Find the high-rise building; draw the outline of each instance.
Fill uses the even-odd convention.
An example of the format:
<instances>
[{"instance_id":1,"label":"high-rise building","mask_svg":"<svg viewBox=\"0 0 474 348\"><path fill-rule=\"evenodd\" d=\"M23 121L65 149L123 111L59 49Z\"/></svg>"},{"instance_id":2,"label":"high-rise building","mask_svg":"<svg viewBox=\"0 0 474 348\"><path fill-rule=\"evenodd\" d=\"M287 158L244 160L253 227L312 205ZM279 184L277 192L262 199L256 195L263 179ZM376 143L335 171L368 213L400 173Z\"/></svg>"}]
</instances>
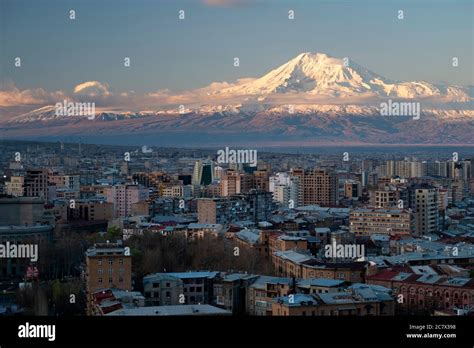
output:
<instances>
[{"instance_id":1,"label":"high-rise building","mask_svg":"<svg viewBox=\"0 0 474 348\"><path fill-rule=\"evenodd\" d=\"M27 170L26 175L24 180L25 190L25 196L30 197L39 197L44 199L48 198L48 169L30 169L32 170Z\"/></svg>"},{"instance_id":2,"label":"high-rise building","mask_svg":"<svg viewBox=\"0 0 474 348\"><path fill-rule=\"evenodd\" d=\"M106 187L105 194L107 198L107 202L110 202L114 204L115 217L124 217L130 215L132 211L132 204L138 202L147 200L149 196L149 192L147 188L144 188L138 185L125 184L123 185L117 185Z\"/></svg>"},{"instance_id":3,"label":"high-rise building","mask_svg":"<svg viewBox=\"0 0 474 348\"><path fill-rule=\"evenodd\" d=\"M370 191L371 199L371 205L376 208L382 208L386 209L397 208L401 208L408 207L408 192L405 187L401 187L388 185L383 188L384 189L379 189Z\"/></svg>"},{"instance_id":4,"label":"high-rise building","mask_svg":"<svg viewBox=\"0 0 474 348\"><path fill-rule=\"evenodd\" d=\"M316 204L325 206L336 205L337 203L337 179L335 173L324 170L319 170L315 169L311 170L305 170L301 168L295 168L297 169L292 169L291 174L299 179L299 204L306 205Z\"/></svg>"},{"instance_id":5,"label":"high-rise building","mask_svg":"<svg viewBox=\"0 0 474 348\"><path fill-rule=\"evenodd\" d=\"M450 184L450 185L448 193L448 202L452 204L461 202L466 196L466 193L467 189L465 184L463 180L457 179Z\"/></svg>"},{"instance_id":6,"label":"high-rise building","mask_svg":"<svg viewBox=\"0 0 474 348\"><path fill-rule=\"evenodd\" d=\"M224 197L231 196L242 192L242 179L244 175L237 171L229 169L226 173L222 176L220 184L221 188L221 195Z\"/></svg>"},{"instance_id":7,"label":"high-rise building","mask_svg":"<svg viewBox=\"0 0 474 348\"><path fill-rule=\"evenodd\" d=\"M409 187L409 206L412 210L414 215L414 222L415 226L414 233L417 235L424 235L438 232L439 228L439 216L438 189L432 185L424 184L416 184Z\"/></svg>"},{"instance_id":8,"label":"high-rise building","mask_svg":"<svg viewBox=\"0 0 474 348\"><path fill-rule=\"evenodd\" d=\"M80 176L76 174L77 175L66 175L50 174L48 177L48 181L55 184L57 188L64 188L75 191L79 192L80 190Z\"/></svg>"},{"instance_id":9,"label":"high-rise building","mask_svg":"<svg viewBox=\"0 0 474 348\"><path fill-rule=\"evenodd\" d=\"M274 208L274 204L272 198L272 193L256 190L252 190L247 194L242 194L230 197L212 198L206 198L198 199L197 209L198 211L198 222L208 224L227 224L238 221L249 220L256 222L264 221L268 219Z\"/></svg>"},{"instance_id":10,"label":"high-rise building","mask_svg":"<svg viewBox=\"0 0 474 348\"><path fill-rule=\"evenodd\" d=\"M208 224L227 224L235 221L249 219L249 207L245 197L226 197L224 198L208 198L198 199L197 209L198 211L198 222Z\"/></svg>"},{"instance_id":11,"label":"high-rise building","mask_svg":"<svg viewBox=\"0 0 474 348\"><path fill-rule=\"evenodd\" d=\"M273 210L274 206L272 193L264 191L256 190L251 190L246 196L247 201L249 205L250 211L252 215L251 217L255 223L256 222L267 221L271 214Z\"/></svg>"},{"instance_id":12,"label":"high-rise building","mask_svg":"<svg viewBox=\"0 0 474 348\"><path fill-rule=\"evenodd\" d=\"M269 178L269 191L273 193L273 197L274 201L278 202L288 207L293 207L295 208L299 206L299 178L292 176L286 172L281 172Z\"/></svg>"},{"instance_id":13,"label":"high-rise building","mask_svg":"<svg viewBox=\"0 0 474 348\"><path fill-rule=\"evenodd\" d=\"M214 178L217 180L221 180L223 176L225 173L224 169L220 166L215 166L214 169Z\"/></svg>"},{"instance_id":14,"label":"high-rise building","mask_svg":"<svg viewBox=\"0 0 474 348\"><path fill-rule=\"evenodd\" d=\"M268 192L269 190L269 172L266 170L257 170L253 172L253 175L255 182L254 186L252 188L260 191L264 191Z\"/></svg>"},{"instance_id":15,"label":"high-rise building","mask_svg":"<svg viewBox=\"0 0 474 348\"><path fill-rule=\"evenodd\" d=\"M112 203L89 200L75 200L72 206L70 203L67 206L65 213L65 218L68 220L82 220L91 221L104 220L108 221L114 218L113 209L114 207Z\"/></svg>"},{"instance_id":16,"label":"high-rise building","mask_svg":"<svg viewBox=\"0 0 474 348\"><path fill-rule=\"evenodd\" d=\"M199 160L195 162L193 173L192 182L193 185L208 185L212 183L214 179L214 163L210 160Z\"/></svg>"},{"instance_id":17,"label":"high-rise building","mask_svg":"<svg viewBox=\"0 0 474 348\"><path fill-rule=\"evenodd\" d=\"M360 182L353 180L346 180L344 183L344 197L347 198L357 198L361 196L362 194L362 186Z\"/></svg>"}]
</instances>

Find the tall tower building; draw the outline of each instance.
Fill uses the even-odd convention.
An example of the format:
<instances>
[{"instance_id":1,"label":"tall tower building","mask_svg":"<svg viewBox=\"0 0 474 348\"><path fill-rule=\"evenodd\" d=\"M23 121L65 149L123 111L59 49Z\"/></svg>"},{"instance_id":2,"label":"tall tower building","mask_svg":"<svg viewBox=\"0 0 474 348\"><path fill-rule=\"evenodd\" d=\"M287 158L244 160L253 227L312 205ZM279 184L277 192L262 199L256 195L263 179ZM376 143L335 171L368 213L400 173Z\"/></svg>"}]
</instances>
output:
<instances>
[{"instance_id":1,"label":"tall tower building","mask_svg":"<svg viewBox=\"0 0 474 348\"><path fill-rule=\"evenodd\" d=\"M337 204L337 180L336 175L332 172L324 170L319 170L315 169L311 170L305 170L301 168L296 168L292 170L292 175L299 179L299 200L302 205L307 205L316 204L326 206Z\"/></svg>"},{"instance_id":2,"label":"tall tower building","mask_svg":"<svg viewBox=\"0 0 474 348\"><path fill-rule=\"evenodd\" d=\"M280 173L276 173L276 175L269 178L269 190L273 195L273 200L291 208L293 207L295 208L299 206L299 178L292 176L285 172Z\"/></svg>"},{"instance_id":3,"label":"tall tower building","mask_svg":"<svg viewBox=\"0 0 474 348\"><path fill-rule=\"evenodd\" d=\"M123 217L131 215L132 209L132 204L147 200L149 197L149 190L145 188L138 185L132 185L127 184L123 185L118 185L110 186L106 188L106 192L107 202L114 203L115 217Z\"/></svg>"},{"instance_id":4,"label":"tall tower building","mask_svg":"<svg viewBox=\"0 0 474 348\"><path fill-rule=\"evenodd\" d=\"M212 183L214 179L214 166L212 161L208 160L199 160L195 162L193 173L192 182L193 185L202 185L206 186Z\"/></svg>"},{"instance_id":5,"label":"tall tower building","mask_svg":"<svg viewBox=\"0 0 474 348\"><path fill-rule=\"evenodd\" d=\"M229 196L241 193L242 191L242 179L243 175L237 171L229 169L223 176L221 180L221 195L225 197L225 196Z\"/></svg>"},{"instance_id":6,"label":"tall tower building","mask_svg":"<svg viewBox=\"0 0 474 348\"><path fill-rule=\"evenodd\" d=\"M439 228L438 193L438 189L432 185L424 184L420 184L418 185L413 185L409 187L409 205L413 212L414 216L414 222L415 226L414 231L416 235L424 235L438 232Z\"/></svg>"},{"instance_id":7,"label":"tall tower building","mask_svg":"<svg viewBox=\"0 0 474 348\"><path fill-rule=\"evenodd\" d=\"M48 169L33 169L31 170L27 170L26 175L24 180L25 196L30 197L39 197L47 200L48 194Z\"/></svg>"}]
</instances>

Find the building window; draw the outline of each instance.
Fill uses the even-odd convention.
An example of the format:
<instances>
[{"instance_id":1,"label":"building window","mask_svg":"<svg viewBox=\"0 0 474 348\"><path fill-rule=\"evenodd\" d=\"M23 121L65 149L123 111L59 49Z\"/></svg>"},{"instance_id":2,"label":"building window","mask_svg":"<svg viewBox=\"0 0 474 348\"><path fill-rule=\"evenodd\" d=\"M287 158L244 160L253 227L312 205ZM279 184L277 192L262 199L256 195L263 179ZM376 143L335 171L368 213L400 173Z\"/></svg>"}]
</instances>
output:
<instances>
[{"instance_id":1,"label":"building window","mask_svg":"<svg viewBox=\"0 0 474 348\"><path fill-rule=\"evenodd\" d=\"M103 269L98 269L98 274L103 274Z\"/></svg>"},{"instance_id":2,"label":"building window","mask_svg":"<svg viewBox=\"0 0 474 348\"><path fill-rule=\"evenodd\" d=\"M124 261L121 257L119 260L119 264L122 265L123 265Z\"/></svg>"},{"instance_id":3,"label":"building window","mask_svg":"<svg viewBox=\"0 0 474 348\"><path fill-rule=\"evenodd\" d=\"M102 266L102 261L103 263L102 259L99 259L98 262L99 267L101 264Z\"/></svg>"},{"instance_id":4,"label":"building window","mask_svg":"<svg viewBox=\"0 0 474 348\"><path fill-rule=\"evenodd\" d=\"M108 281L110 285L112 282L113 284L113 279L110 277Z\"/></svg>"},{"instance_id":5,"label":"building window","mask_svg":"<svg viewBox=\"0 0 474 348\"><path fill-rule=\"evenodd\" d=\"M113 259L109 259L108 261L109 265L112 265L113 263Z\"/></svg>"},{"instance_id":6,"label":"building window","mask_svg":"<svg viewBox=\"0 0 474 348\"><path fill-rule=\"evenodd\" d=\"M123 281L123 277L119 277L119 283L123 283L124 279Z\"/></svg>"},{"instance_id":7,"label":"building window","mask_svg":"<svg viewBox=\"0 0 474 348\"><path fill-rule=\"evenodd\" d=\"M165 294L165 296L169 298L170 296L171 298L171 292L170 291L166 291Z\"/></svg>"}]
</instances>

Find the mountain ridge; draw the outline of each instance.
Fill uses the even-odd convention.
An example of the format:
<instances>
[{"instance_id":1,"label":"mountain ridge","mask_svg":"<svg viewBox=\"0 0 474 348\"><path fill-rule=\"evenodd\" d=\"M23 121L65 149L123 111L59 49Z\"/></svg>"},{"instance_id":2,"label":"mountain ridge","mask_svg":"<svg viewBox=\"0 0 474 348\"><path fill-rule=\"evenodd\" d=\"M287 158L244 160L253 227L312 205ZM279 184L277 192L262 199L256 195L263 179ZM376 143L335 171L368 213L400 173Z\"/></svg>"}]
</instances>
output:
<instances>
[{"instance_id":1,"label":"mountain ridge","mask_svg":"<svg viewBox=\"0 0 474 348\"><path fill-rule=\"evenodd\" d=\"M146 134L185 134L202 133L203 143L218 134L240 136L244 142L247 135L261 134L262 139L280 137L279 141L294 137L313 137L330 142L334 141L396 143L400 141L410 143L473 143L474 121L472 86L464 87L418 81L399 82L388 79L348 59L332 57L323 53L304 52L260 77L239 80L235 83L223 83L215 82L205 87L170 96L172 101L137 111L104 107L96 107L96 117L92 120L78 116L56 116L54 105L49 105L18 115L0 123L0 131L6 136L18 137L22 134L36 134L42 136L63 136L80 133L127 134L135 136ZM420 120L405 116L381 116L380 105L388 100L398 102L411 102L421 104Z\"/></svg>"}]
</instances>

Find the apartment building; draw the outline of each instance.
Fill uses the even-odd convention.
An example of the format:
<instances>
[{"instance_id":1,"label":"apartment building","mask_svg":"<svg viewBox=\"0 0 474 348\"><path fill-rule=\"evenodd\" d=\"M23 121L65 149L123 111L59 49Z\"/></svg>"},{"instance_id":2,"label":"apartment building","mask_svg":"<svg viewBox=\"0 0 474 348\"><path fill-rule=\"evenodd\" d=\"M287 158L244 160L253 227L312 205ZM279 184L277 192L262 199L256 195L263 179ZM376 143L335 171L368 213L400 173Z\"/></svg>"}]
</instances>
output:
<instances>
[{"instance_id":1,"label":"apartment building","mask_svg":"<svg viewBox=\"0 0 474 348\"><path fill-rule=\"evenodd\" d=\"M121 243L97 243L86 251L86 288L89 295L100 289L109 288L113 288L125 290L132 290L131 277L132 259L127 248L123 247Z\"/></svg>"},{"instance_id":2,"label":"apartment building","mask_svg":"<svg viewBox=\"0 0 474 348\"><path fill-rule=\"evenodd\" d=\"M313 169L314 170L305 170L301 168L297 168L291 170L291 175L297 177L299 181L299 204L306 205L316 204L324 206L337 205L337 179L335 174L329 171Z\"/></svg>"},{"instance_id":3,"label":"apartment building","mask_svg":"<svg viewBox=\"0 0 474 348\"><path fill-rule=\"evenodd\" d=\"M413 230L413 217L411 211L404 209L357 209L350 212L349 221L349 231L357 236L369 236L373 234L404 235L410 235Z\"/></svg>"},{"instance_id":4,"label":"apartment building","mask_svg":"<svg viewBox=\"0 0 474 348\"><path fill-rule=\"evenodd\" d=\"M119 185L109 186L105 189L105 193L107 201L114 204L114 211L115 217L125 217L131 215L132 209L132 204L142 201L146 201L148 199L149 195L148 189L138 185L125 184L123 185Z\"/></svg>"}]
</instances>

